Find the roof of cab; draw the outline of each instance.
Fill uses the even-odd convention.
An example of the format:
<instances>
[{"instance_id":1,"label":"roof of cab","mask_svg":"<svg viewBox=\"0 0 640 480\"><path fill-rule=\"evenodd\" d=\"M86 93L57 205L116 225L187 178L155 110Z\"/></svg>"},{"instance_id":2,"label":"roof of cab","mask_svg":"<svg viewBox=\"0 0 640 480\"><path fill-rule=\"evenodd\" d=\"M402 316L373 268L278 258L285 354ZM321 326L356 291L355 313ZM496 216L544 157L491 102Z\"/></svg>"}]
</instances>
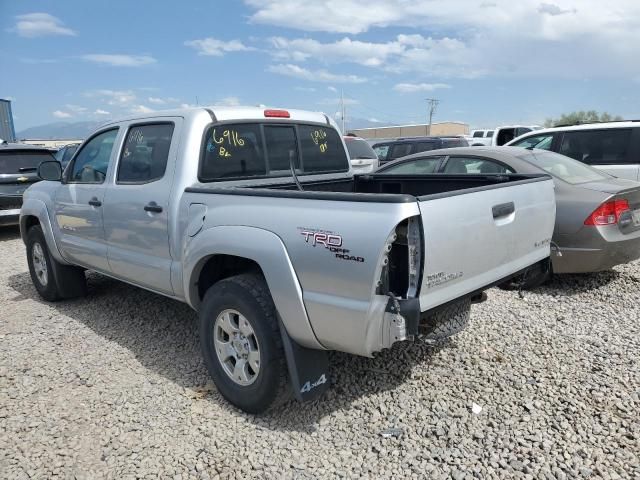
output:
<instances>
[{"instance_id":1,"label":"roof of cab","mask_svg":"<svg viewBox=\"0 0 640 480\"><path fill-rule=\"evenodd\" d=\"M335 126L328 116L321 112L316 112L294 109L287 109L271 107L241 106L196 106L186 108L167 110L162 110L138 114L134 114L109 121L102 126L109 125L117 123L140 120L145 120L164 117L182 117L184 118L195 117L202 114L213 115L217 121L243 120L263 120L268 121L272 120L281 122L284 120L330 124ZM271 118L265 116L265 110L286 110L290 116L289 118Z\"/></svg>"}]
</instances>

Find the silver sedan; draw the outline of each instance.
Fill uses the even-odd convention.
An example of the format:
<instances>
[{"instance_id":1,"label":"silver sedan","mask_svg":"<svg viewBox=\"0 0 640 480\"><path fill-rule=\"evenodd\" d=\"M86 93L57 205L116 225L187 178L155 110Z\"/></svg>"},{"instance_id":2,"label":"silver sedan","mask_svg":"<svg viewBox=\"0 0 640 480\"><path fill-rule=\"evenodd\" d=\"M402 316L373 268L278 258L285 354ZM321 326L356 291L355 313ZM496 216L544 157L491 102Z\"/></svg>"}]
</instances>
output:
<instances>
[{"instance_id":1,"label":"silver sedan","mask_svg":"<svg viewBox=\"0 0 640 480\"><path fill-rule=\"evenodd\" d=\"M546 172L554 178L556 194L556 222L552 242L552 271L556 273L581 273L608 270L614 266L640 258L640 182L617 178L565 156L544 150L530 149L515 147L469 147L425 152L401 158L378 169L375 174L405 175L428 174L463 175L469 180L478 175L493 175L497 181L510 173L535 173ZM542 264L526 283L530 287L542 282L552 272Z\"/></svg>"}]
</instances>

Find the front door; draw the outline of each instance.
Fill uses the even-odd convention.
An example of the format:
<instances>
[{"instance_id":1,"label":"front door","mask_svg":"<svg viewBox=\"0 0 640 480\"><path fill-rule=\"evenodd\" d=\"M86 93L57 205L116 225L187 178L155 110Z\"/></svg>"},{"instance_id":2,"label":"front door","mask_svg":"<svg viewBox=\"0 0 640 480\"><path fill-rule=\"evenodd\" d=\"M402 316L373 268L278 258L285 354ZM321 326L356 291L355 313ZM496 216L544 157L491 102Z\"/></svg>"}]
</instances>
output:
<instances>
[{"instance_id":1,"label":"front door","mask_svg":"<svg viewBox=\"0 0 640 480\"><path fill-rule=\"evenodd\" d=\"M180 118L161 122L129 125L116 168L115 181L107 190L104 203L104 221L109 263L112 273L121 279L164 293L173 294L170 276L172 258L170 253L168 226L169 204L177 146L172 140L179 138Z\"/></svg>"},{"instance_id":2,"label":"front door","mask_svg":"<svg viewBox=\"0 0 640 480\"><path fill-rule=\"evenodd\" d=\"M66 173L65 180L58 190L56 196L54 217L63 256L72 262L98 271L109 272L103 224L103 203L105 191L105 183L110 165L113 164L114 148L118 134L118 127L97 133L82 146Z\"/></svg>"}]
</instances>

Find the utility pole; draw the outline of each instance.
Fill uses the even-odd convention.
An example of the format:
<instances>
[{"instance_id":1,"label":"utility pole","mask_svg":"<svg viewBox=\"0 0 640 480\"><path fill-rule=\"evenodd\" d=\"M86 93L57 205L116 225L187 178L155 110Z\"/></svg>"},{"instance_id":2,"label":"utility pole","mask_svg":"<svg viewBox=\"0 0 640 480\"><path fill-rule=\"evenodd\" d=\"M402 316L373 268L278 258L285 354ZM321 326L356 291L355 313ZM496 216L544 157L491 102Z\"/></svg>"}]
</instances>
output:
<instances>
[{"instance_id":1,"label":"utility pole","mask_svg":"<svg viewBox=\"0 0 640 480\"><path fill-rule=\"evenodd\" d=\"M345 127L345 113L344 94L342 89L341 91L341 112L342 130L342 134L345 135L346 134Z\"/></svg>"},{"instance_id":2,"label":"utility pole","mask_svg":"<svg viewBox=\"0 0 640 480\"><path fill-rule=\"evenodd\" d=\"M427 135L431 136L433 114L434 115L437 109L438 103L439 105L440 100L431 98L427 98L429 99L426 99L428 104L428 119L429 117L428 130Z\"/></svg>"}]
</instances>

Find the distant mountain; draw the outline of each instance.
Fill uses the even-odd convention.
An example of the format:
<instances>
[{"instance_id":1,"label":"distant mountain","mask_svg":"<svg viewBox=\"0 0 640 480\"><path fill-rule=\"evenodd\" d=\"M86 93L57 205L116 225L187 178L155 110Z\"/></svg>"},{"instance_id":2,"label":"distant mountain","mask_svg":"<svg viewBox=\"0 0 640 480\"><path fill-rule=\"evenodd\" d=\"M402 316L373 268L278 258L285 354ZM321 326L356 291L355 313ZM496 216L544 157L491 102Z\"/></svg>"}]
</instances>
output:
<instances>
[{"instance_id":1,"label":"distant mountain","mask_svg":"<svg viewBox=\"0 0 640 480\"><path fill-rule=\"evenodd\" d=\"M17 139L67 139L80 140L85 138L94 130L105 121L98 121L100 122L92 121L70 122L56 122L28 128L17 133Z\"/></svg>"}]
</instances>

